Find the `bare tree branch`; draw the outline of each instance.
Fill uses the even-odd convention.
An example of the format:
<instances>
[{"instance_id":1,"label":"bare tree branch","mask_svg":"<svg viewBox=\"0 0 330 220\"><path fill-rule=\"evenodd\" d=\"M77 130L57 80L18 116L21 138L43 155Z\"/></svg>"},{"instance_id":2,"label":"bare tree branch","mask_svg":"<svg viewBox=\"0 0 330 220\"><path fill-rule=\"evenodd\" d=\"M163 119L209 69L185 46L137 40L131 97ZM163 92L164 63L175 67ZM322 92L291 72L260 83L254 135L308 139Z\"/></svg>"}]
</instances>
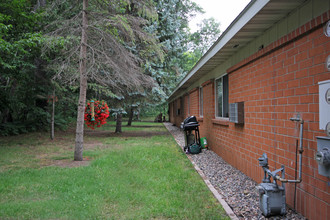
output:
<instances>
[{"instance_id":1,"label":"bare tree branch","mask_svg":"<svg viewBox=\"0 0 330 220\"><path fill-rule=\"evenodd\" d=\"M125 1L117 0L111 1L95 0L90 2L90 6L87 11L89 17L87 54L87 69L86 74L89 79L118 90L124 85L131 88L137 88L140 86L154 86L153 78L143 74L143 61L140 56L147 54L147 51L154 47L156 55L162 56L161 50L154 36L143 29L148 23L146 19L142 17L152 13L154 9L149 1L141 0ZM66 82L73 83L79 79L79 75L76 70L78 69L81 28L80 22L82 14L81 9L78 13L59 21L55 21L46 27L49 32L49 37L62 37L71 48L65 47L61 49L64 59L61 57L55 58L51 67L57 72L55 79L60 79ZM60 10L55 6L65 2L62 0L55 0L50 10ZM138 51L135 55L126 46L137 47ZM79 9L72 7L71 11L76 11ZM123 12L123 6L131 9L125 9ZM68 10L64 14L70 14ZM51 45L44 50L51 48Z\"/></svg>"}]
</instances>

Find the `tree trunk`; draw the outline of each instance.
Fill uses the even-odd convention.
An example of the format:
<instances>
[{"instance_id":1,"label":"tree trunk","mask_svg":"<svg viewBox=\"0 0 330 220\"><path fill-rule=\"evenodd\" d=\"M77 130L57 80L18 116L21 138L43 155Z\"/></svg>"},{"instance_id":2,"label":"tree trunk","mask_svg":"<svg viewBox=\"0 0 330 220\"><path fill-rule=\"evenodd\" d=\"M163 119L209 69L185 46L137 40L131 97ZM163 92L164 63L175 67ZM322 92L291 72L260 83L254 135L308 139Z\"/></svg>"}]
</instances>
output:
<instances>
[{"instance_id":1,"label":"tree trunk","mask_svg":"<svg viewBox=\"0 0 330 220\"><path fill-rule=\"evenodd\" d=\"M140 110L138 108L137 112L137 116L136 120L139 121L141 121L139 115L140 117Z\"/></svg>"},{"instance_id":2,"label":"tree trunk","mask_svg":"<svg viewBox=\"0 0 330 220\"><path fill-rule=\"evenodd\" d=\"M83 0L83 4L82 25L82 36L80 50L79 73L80 71L80 92L78 106L77 122L76 131L76 138L74 156L74 160L77 161L82 161L83 159L83 143L84 121L84 115L86 98L87 80L86 68L87 54L87 27L88 23L87 14L86 10L88 6L88 0Z\"/></svg>"},{"instance_id":3,"label":"tree trunk","mask_svg":"<svg viewBox=\"0 0 330 220\"><path fill-rule=\"evenodd\" d=\"M5 106L0 106L4 108L3 112L2 123L4 123L13 122L13 118L11 113L11 109L10 108ZM17 85L16 80L14 80L10 88L10 90L9 94L12 96L14 96L14 93L15 95ZM10 81L9 79L7 82L6 88L7 87L9 87Z\"/></svg>"},{"instance_id":4,"label":"tree trunk","mask_svg":"<svg viewBox=\"0 0 330 220\"><path fill-rule=\"evenodd\" d=\"M133 118L133 114L134 112L132 107L131 107L128 121L127 126L131 126Z\"/></svg>"},{"instance_id":5,"label":"tree trunk","mask_svg":"<svg viewBox=\"0 0 330 220\"><path fill-rule=\"evenodd\" d=\"M116 128L115 133L121 133L122 131L122 114L120 113L117 114Z\"/></svg>"},{"instance_id":6,"label":"tree trunk","mask_svg":"<svg viewBox=\"0 0 330 220\"><path fill-rule=\"evenodd\" d=\"M53 90L52 105L51 121L51 140L55 139L54 138L54 123L55 107L55 87Z\"/></svg>"}]
</instances>

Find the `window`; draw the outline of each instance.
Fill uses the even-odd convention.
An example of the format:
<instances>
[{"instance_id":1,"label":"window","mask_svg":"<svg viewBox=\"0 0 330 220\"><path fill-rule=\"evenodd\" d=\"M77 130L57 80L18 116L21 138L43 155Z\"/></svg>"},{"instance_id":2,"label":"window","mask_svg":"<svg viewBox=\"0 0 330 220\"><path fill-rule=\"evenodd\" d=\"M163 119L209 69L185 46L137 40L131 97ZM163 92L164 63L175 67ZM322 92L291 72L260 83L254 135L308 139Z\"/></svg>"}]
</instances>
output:
<instances>
[{"instance_id":1,"label":"window","mask_svg":"<svg viewBox=\"0 0 330 220\"><path fill-rule=\"evenodd\" d=\"M203 87L200 87L199 90L199 104L200 110L199 108L200 112L200 116L203 117Z\"/></svg>"},{"instance_id":2,"label":"window","mask_svg":"<svg viewBox=\"0 0 330 220\"><path fill-rule=\"evenodd\" d=\"M229 91L228 86L228 75L224 75L216 80L215 83L215 99L216 97L215 103L216 103L215 107L216 117L229 117L228 111L229 107L228 100L228 95Z\"/></svg>"}]
</instances>

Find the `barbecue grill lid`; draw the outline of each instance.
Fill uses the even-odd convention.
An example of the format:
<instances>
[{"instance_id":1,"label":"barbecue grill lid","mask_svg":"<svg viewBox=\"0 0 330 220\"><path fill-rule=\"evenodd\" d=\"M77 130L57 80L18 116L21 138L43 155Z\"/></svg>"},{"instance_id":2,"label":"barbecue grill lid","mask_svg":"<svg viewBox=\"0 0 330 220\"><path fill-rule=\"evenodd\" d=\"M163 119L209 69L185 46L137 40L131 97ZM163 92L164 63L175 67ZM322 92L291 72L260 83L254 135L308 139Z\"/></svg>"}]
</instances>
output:
<instances>
[{"instance_id":1,"label":"barbecue grill lid","mask_svg":"<svg viewBox=\"0 0 330 220\"><path fill-rule=\"evenodd\" d=\"M185 124L190 123L194 122L192 123L197 123L198 124L197 118L194 116L189 116L191 117L187 117L186 120L185 118L183 123Z\"/></svg>"}]
</instances>

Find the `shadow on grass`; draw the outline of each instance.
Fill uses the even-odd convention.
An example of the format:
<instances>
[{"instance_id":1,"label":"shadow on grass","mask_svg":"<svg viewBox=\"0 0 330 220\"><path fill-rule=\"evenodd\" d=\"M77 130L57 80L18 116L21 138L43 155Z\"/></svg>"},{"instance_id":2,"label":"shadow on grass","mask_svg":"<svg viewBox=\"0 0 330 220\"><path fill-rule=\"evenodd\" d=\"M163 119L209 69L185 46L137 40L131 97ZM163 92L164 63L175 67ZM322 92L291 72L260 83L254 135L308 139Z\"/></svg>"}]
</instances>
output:
<instances>
[{"instance_id":1,"label":"shadow on grass","mask_svg":"<svg viewBox=\"0 0 330 220\"><path fill-rule=\"evenodd\" d=\"M86 136L97 137L149 137L156 136L171 135L166 131L125 131L121 133L115 133L112 131L105 131L89 130L85 130L85 134Z\"/></svg>"}]
</instances>

